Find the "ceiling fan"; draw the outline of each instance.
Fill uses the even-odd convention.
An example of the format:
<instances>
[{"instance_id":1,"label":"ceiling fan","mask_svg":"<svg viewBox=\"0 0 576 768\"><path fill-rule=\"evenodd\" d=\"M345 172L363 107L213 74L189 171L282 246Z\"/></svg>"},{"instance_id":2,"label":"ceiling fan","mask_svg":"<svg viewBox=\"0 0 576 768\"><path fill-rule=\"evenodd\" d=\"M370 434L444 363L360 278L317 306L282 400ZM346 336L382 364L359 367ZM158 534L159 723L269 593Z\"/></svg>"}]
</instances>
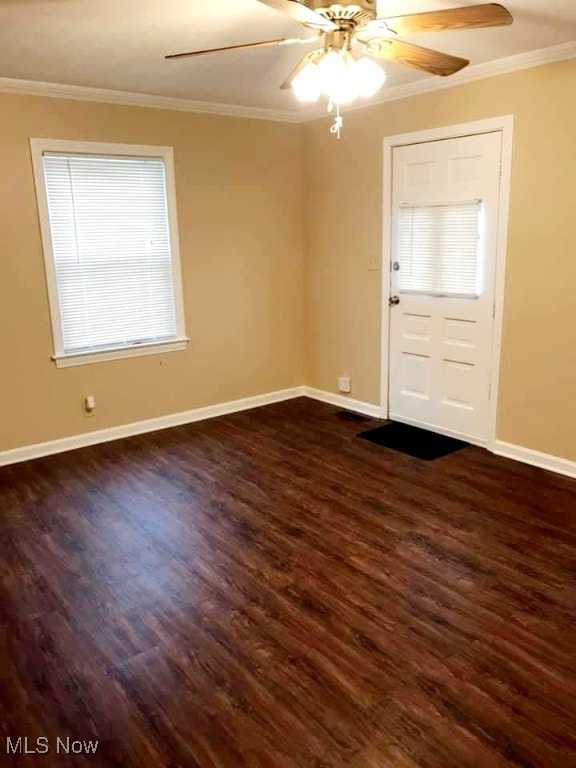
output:
<instances>
[{"instance_id":1,"label":"ceiling fan","mask_svg":"<svg viewBox=\"0 0 576 768\"><path fill-rule=\"evenodd\" d=\"M338 107L353 100L357 96L370 97L382 86L386 78L385 72L373 59L397 62L435 75L446 76L456 73L470 63L467 59L439 52L404 41L400 37L413 33L495 27L512 23L513 19L508 10L501 5L493 3L382 18L377 17L376 0L342 0L335 4L327 0L258 0L266 5L286 13L316 34L301 38L275 39L252 43L174 54L164 57L173 60L220 52L283 45L308 44L314 41L321 41L321 46L306 54L302 60L281 86L282 90L292 88L301 101L316 102L322 93Z\"/></svg>"}]
</instances>

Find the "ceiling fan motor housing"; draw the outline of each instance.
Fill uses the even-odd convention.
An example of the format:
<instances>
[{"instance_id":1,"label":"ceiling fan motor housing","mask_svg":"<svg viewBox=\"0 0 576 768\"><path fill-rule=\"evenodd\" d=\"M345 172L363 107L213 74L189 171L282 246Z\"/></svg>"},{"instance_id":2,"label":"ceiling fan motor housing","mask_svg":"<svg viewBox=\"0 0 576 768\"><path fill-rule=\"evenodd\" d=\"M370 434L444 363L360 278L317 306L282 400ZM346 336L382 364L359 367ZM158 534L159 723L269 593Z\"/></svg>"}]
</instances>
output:
<instances>
[{"instance_id":1,"label":"ceiling fan motor housing","mask_svg":"<svg viewBox=\"0 0 576 768\"><path fill-rule=\"evenodd\" d=\"M324 0L301 0L303 4L312 9L324 17L332 21L342 29L350 29L367 23L377 17L376 0L342 0L342 2L330 4Z\"/></svg>"}]
</instances>

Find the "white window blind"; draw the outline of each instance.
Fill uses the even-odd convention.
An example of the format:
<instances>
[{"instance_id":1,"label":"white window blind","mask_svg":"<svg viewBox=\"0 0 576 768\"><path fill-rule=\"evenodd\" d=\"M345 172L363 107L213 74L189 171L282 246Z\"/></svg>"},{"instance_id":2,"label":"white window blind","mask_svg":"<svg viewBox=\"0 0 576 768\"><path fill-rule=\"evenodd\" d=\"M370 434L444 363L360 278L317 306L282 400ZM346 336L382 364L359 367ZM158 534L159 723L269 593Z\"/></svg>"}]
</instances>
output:
<instances>
[{"instance_id":1,"label":"white window blind","mask_svg":"<svg viewBox=\"0 0 576 768\"><path fill-rule=\"evenodd\" d=\"M176 339L178 335L164 160L160 158L151 158L73 154L44 152L42 157L61 330L63 351L66 355L122 348Z\"/></svg>"},{"instance_id":2,"label":"white window blind","mask_svg":"<svg viewBox=\"0 0 576 768\"><path fill-rule=\"evenodd\" d=\"M455 296L475 299L479 294L479 269L481 202L475 202L440 205L412 206L401 206L399 213L398 259L400 268L398 276L400 292Z\"/></svg>"}]
</instances>

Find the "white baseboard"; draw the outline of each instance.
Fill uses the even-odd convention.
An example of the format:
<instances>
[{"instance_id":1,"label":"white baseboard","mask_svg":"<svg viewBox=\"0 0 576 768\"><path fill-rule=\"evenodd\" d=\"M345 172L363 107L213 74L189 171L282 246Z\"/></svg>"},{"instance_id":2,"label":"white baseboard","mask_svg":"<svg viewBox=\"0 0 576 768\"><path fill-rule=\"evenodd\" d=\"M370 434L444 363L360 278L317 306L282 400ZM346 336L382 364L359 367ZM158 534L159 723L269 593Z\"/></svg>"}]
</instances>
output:
<instances>
[{"instance_id":1,"label":"white baseboard","mask_svg":"<svg viewBox=\"0 0 576 768\"><path fill-rule=\"evenodd\" d=\"M303 389L304 396L339 407L368 416L376 418L381 418L381 411L380 406L353 399L345 395L333 393L305 386Z\"/></svg>"},{"instance_id":2,"label":"white baseboard","mask_svg":"<svg viewBox=\"0 0 576 768\"><path fill-rule=\"evenodd\" d=\"M287 389L195 409L105 429L67 437L42 443L0 452L0 467L43 457L97 444L186 424L255 408L304 396L312 399L375 418L381 418L381 411L379 406L350 398L344 395L328 392L305 386L300 386ZM576 479L576 462L497 440L493 446L493 452L497 455L509 458Z\"/></svg>"},{"instance_id":3,"label":"white baseboard","mask_svg":"<svg viewBox=\"0 0 576 768\"><path fill-rule=\"evenodd\" d=\"M493 451L496 455L509 458L569 477L576 478L576 462L565 459L502 441L496 440L493 447Z\"/></svg>"},{"instance_id":4,"label":"white baseboard","mask_svg":"<svg viewBox=\"0 0 576 768\"><path fill-rule=\"evenodd\" d=\"M123 438L191 423L300 397L305 394L303 386L287 389L214 405L131 423L110 428L71 436L38 444L0 452L0 466L17 463Z\"/></svg>"},{"instance_id":5,"label":"white baseboard","mask_svg":"<svg viewBox=\"0 0 576 768\"><path fill-rule=\"evenodd\" d=\"M497 440L493 444L478 440L472 440L468 437L454 433L450 433L451 436L465 440L481 447L486 447L498 456L509 458L572 478L576 478L576 462ZM302 394L307 397L355 412L375 418L382 418L380 406L352 399L344 395L328 392L305 386ZM422 425L415 422L417 427ZM408 420L402 419L409 424Z\"/></svg>"}]
</instances>

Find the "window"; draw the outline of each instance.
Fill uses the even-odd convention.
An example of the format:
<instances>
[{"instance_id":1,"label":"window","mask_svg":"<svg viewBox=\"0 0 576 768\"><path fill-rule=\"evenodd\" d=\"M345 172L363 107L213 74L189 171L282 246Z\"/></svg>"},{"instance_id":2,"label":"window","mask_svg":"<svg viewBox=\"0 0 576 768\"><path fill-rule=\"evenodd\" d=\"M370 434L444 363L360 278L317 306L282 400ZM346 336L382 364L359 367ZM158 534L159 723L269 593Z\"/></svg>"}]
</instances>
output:
<instances>
[{"instance_id":1,"label":"window","mask_svg":"<svg viewBox=\"0 0 576 768\"><path fill-rule=\"evenodd\" d=\"M480 291L480 277L479 270L481 202L474 202L440 205L402 206L399 211L399 252L397 257L400 267L398 278L400 292L451 296L465 298L478 298Z\"/></svg>"},{"instance_id":2,"label":"window","mask_svg":"<svg viewBox=\"0 0 576 768\"><path fill-rule=\"evenodd\" d=\"M172 154L171 148L92 144L31 139L52 319L56 365L65 366L131 356L184 349L187 341L184 331L181 281L178 248Z\"/></svg>"}]
</instances>

